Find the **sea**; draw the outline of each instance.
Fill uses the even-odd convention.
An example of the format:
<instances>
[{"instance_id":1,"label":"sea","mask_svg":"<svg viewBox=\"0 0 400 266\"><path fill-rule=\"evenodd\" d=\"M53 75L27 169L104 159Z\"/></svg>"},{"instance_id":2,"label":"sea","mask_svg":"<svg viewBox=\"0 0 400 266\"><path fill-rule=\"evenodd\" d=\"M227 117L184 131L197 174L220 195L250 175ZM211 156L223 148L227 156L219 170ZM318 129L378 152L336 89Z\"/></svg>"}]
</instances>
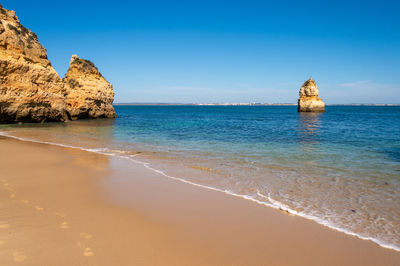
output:
<instances>
[{"instance_id":1,"label":"sea","mask_svg":"<svg viewBox=\"0 0 400 266\"><path fill-rule=\"evenodd\" d=\"M0 125L0 134L24 140L77 148L89 151L123 158L157 172L164 177L239 197L309 219L336 230L375 242L384 247L400 251L400 106L326 106L326 113L298 113L296 106L130 106L115 106L118 117L114 119L83 120L63 123Z\"/></svg>"}]
</instances>

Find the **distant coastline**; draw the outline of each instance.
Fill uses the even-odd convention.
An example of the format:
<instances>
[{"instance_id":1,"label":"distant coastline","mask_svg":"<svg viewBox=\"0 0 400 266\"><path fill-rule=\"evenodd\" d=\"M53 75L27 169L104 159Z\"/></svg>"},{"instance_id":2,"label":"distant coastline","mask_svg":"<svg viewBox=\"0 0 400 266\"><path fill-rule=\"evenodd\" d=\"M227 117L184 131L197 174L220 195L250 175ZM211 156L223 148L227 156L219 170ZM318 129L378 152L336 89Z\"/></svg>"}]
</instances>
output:
<instances>
[{"instance_id":1,"label":"distant coastline","mask_svg":"<svg viewBox=\"0 0 400 266\"><path fill-rule=\"evenodd\" d=\"M115 103L112 105L119 106L297 106L297 103ZM363 103L352 103L348 104L325 104L328 106L400 106L400 102L399 104L395 104Z\"/></svg>"}]
</instances>

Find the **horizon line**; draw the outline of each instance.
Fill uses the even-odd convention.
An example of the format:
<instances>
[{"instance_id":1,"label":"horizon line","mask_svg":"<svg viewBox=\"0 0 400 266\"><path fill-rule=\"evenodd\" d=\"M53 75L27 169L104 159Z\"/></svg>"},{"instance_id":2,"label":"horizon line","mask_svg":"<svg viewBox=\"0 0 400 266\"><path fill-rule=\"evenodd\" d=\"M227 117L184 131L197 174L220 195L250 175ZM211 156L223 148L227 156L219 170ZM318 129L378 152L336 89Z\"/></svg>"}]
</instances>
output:
<instances>
[{"instance_id":1,"label":"horizon line","mask_svg":"<svg viewBox=\"0 0 400 266\"><path fill-rule=\"evenodd\" d=\"M244 103L246 102L240 103L241 102L235 103L236 102L228 103L191 103L169 102L119 102L112 104L117 106L120 105L180 105L203 106L297 106L297 103L254 103L256 102L250 103ZM327 106L400 106L400 103L333 103L331 104L324 104Z\"/></svg>"}]
</instances>

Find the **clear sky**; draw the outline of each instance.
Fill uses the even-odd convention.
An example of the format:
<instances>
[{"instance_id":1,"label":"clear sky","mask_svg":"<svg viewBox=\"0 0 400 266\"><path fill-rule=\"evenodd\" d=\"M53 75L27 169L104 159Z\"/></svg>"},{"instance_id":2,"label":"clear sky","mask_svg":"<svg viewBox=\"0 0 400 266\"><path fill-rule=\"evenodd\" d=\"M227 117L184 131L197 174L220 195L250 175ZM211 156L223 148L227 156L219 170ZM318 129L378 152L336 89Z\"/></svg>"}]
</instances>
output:
<instances>
[{"instance_id":1,"label":"clear sky","mask_svg":"<svg viewBox=\"0 0 400 266\"><path fill-rule=\"evenodd\" d=\"M181 102L185 103L230 102L264 102L295 103L302 83L311 76L316 80L320 90L320 97L327 103L400 103L400 0L362 1L257 1L247 0L158 1L92 1L76 0L62 1L2 0L1 3L5 8L15 10L22 23L37 34L41 43L47 48L49 58L60 76L65 76L72 53L95 63L104 76L115 86L115 102Z\"/></svg>"}]
</instances>

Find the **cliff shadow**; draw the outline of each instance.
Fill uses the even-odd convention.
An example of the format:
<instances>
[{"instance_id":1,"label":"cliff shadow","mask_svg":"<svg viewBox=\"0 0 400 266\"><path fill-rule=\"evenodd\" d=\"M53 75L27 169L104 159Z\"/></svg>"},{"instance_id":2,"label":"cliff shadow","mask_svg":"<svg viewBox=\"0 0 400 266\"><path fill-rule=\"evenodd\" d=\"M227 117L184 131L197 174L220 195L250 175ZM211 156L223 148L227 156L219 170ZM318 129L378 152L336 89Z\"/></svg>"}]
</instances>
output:
<instances>
[{"instance_id":1,"label":"cliff shadow","mask_svg":"<svg viewBox=\"0 0 400 266\"><path fill-rule=\"evenodd\" d=\"M85 152L82 150L99 151L112 146L114 129L114 119L90 119L86 120L72 121L63 123L25 124L18 125L16 124L0 127L7 134L29 141L66 147L65 152L74 155L80 154L74 157L77 158L76 163L98 169L103 169L108 166L109 160L108 156L101 155L94 152ZM49 145L51 148L53 145Z\"/></svg>"}]
</instances>

